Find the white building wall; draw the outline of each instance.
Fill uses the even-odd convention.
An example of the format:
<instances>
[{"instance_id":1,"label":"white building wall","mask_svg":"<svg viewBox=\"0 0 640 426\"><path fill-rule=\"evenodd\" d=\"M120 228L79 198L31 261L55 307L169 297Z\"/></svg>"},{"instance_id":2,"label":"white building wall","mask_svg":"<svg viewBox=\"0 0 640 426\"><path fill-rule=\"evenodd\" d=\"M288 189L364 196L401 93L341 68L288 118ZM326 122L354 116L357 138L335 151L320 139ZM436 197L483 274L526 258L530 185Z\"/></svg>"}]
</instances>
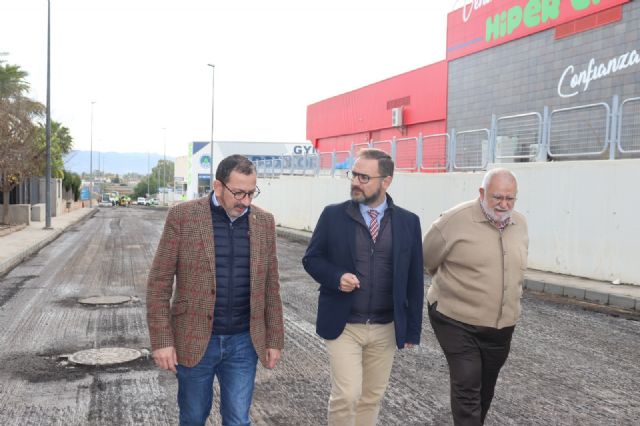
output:
<instances>
[{"instance_id":1,"label":"white building wall","mask_svg":"<svg viewBox=\"0 0 640 426\"><path fill-rule=\"evenodd\" d=\"M229 155L238 154L247 156L250 158L256 156L263 156L267 157L288 155L301 152L313 153L313 146L308 142L293 143L263 142L223 141L216 141L213 145L213 171L215 179L215 172L220 161ZM187 199L193 199L198 197L198 175L206 174L210 175L210 168L208 164L204 165L201 161L203 157L211 157L211 148L209 142L196 153L192 153L193 143L189 143L189 154L187 158Z\"/></svg>"},{"instance_id":2,"label":"white building wall","mask_svg":"<svg viewBox=\"0 0 640 426\"><path fill-rule=\"evenodd\" d=\"M633 160L524 163L507 165L519 178L519 192L516 206L528 219L530 238L529 268L608 281L618 279L626 283L640 284L640 270L637 266L637 258L640 251L640 222L637 218L640 202L637 186L640 181L640 159ZM263 191L255 203L274 213L277 224L291 228L313 230L324 205L344 201L349 195L349 182L344 178L283 176L278 179L259 179L258 184ZM440 213L456 204L477 196L483 172L471 173L413 174L397 173L389 191L397 204L419 214L424 233Z\"/></svg>"}]
</instances>

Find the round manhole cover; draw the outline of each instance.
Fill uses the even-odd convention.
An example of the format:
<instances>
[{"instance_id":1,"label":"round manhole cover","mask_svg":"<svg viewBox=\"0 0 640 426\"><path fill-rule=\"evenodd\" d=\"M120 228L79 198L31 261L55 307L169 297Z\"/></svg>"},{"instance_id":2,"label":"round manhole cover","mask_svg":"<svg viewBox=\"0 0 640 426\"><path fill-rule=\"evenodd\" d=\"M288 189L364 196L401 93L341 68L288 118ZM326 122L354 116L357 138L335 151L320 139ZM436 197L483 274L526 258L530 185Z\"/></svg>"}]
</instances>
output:
<instances>
[{"instance_id":1,"label":"round manhole cover","mask_svg":"<svg viewBox=\"0 0 640 426\"><path fill-rule=\"evenodd\" d=\"M88 365L110 365L124 363L134 360L142 356L141 352L135 349L116 347L111 348L91 349L76 352L69 357L69 361L77 364Z\"/></svg>"},{"instance_id":2,"label":"round manhole cover","mask_svg":"<svg viewBox=\"0 0 640 426\"><path fill-rule=\"evenodd\" d=\"M98 305L120 304L128 302L132 299L128 296L95 296L79 300L79 303L83 304Z\"/></svg>"}]
</instances>

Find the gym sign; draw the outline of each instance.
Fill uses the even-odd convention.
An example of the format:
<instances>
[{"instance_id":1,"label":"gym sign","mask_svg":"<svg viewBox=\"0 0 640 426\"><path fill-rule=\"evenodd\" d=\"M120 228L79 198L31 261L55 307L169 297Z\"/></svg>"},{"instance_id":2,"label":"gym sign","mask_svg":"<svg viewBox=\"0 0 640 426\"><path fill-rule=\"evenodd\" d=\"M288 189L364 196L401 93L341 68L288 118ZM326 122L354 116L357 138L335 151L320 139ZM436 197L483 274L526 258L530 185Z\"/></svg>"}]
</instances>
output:
<instances>
[{"instance_id":1,"label":"gym sign","mask_svg":"<svg viewBox=\"0 0 640 426\"><path fill-rule=\"evenodd\" d=\"M447 60L457 58L545 30L612 7L626 3L630 0L469 0L465 0L463 7L449 14L448 19L447 46Z\"/></svg>"}]
</instances>

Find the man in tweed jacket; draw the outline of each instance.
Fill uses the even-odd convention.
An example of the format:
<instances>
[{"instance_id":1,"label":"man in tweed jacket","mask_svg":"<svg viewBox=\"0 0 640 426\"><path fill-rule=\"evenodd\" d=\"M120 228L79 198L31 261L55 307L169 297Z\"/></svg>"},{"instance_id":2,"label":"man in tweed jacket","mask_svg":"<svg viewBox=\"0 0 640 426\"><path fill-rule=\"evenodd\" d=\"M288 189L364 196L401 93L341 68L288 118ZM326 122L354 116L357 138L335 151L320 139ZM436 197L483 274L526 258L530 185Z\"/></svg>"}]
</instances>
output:
<instances>
[{"instance_id":1,"label":"man in tweed jacket","mask_svg":"<svg viewBox=\"0 0 640 426\"><path fill-rule=\"evenodd\" d=\"M266 368L273 368L279 360L284 341L282 307L279 291L279 281L274 218L271 214L250 204L258 194L255 166L245 156L233 155L222 160L217 169L213 192L206 197L176 205L170 209L148 279L147 298L147 318L154 360L159 367L176 373L178 380L178 401L181 425L203 425L211 410L213 394L213 380L217 375L220 386L221 412L224 425L250 425L249 415L258 358Z\"/></svg>"}]
</instances>

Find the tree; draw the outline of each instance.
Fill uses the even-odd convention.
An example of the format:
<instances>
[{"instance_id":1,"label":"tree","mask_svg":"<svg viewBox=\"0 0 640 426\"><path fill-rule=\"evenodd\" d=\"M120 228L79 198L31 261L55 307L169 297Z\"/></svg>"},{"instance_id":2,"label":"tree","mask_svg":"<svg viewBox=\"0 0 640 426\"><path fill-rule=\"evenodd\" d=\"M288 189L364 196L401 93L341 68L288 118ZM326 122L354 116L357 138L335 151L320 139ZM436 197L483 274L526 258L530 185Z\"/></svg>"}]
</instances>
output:
<instances>
[{"instance_id":1,"label":"tree","mask_svg":"<svg viewBox=\"0 0 640 426\"><path fill-rule=\"evenodd\" d=\"M167 187L173 187L174 177L174 162L169 160L159 160L156 166L153 168L151 173L159 183L160 187L166 186Z\"/></svg>"},{"instance_id":2,"label":"tree","mask_svg":"<svg viewBox=\"0 0 640 426\"><path fill-rule=\"evenodd\" d=\"M52 120L51 123L51 177L60 178L64 178L64 161L63 156L67 154L71 151L73 144L73 139L68 128L64 126L60 123ZM40 122L37 132L36 142L42 154L42 160L39 166L39 175L44 176L46 173L46 126Z\"/></svg>"},{"instance_id":3,"label":"tree","mask_svg":"<svg viewBox=\"0 0 640 426\"><path fill-rule=\"evenodd\" d=\"M63 170L63 174L64 176L62 182L63 187L67 191L72 191L73 195L74 201L78 201L80 197L81 178L78 174L67 170Z\"/></svg>"},{"instance_id":4,"label":"tree","mask_svg":"<svg viewBox=\"0 0 640 426\"><path fill-rule=\"evenodd\" d=\"M38 102L25 97L30 85L25 80L27 73L18 66L6 64L0 60L0 154L0 189L3 194L3 215L0 219L0 223L9 224L9 202L10 192L23 180L37 173L41 155L36 142L37 125L34 120L41 118L44 112L44 106Z\"/></svg>"},{"instance_id":5,"label":"tree","mask_svg":"<svg viewBox=\"0 0 640 426\"><path fill-rule=\"evenodd\" d=\"M150 175L142 177L134 189L134 197L145 197L147 194L151 195L159 192L159 188L163 186L163 168L165 173L164 177L166 182L166 187L173 187L174 177L174 162L169 160L159 160L156 166L152 168Z\"/></svg>"},{"instance_id":6,"label":"tree","mask_svg":"<svg viewBox=\"0 0 640 426\"><path fill-rule=\"evenodd\" d=\"M141 197L146 197L148 193L150 195L158 192L158 184L155 175L145 176L140 179L139 183L135 186L134 191L134 198Z\"/></svg>"}]
</instances>

